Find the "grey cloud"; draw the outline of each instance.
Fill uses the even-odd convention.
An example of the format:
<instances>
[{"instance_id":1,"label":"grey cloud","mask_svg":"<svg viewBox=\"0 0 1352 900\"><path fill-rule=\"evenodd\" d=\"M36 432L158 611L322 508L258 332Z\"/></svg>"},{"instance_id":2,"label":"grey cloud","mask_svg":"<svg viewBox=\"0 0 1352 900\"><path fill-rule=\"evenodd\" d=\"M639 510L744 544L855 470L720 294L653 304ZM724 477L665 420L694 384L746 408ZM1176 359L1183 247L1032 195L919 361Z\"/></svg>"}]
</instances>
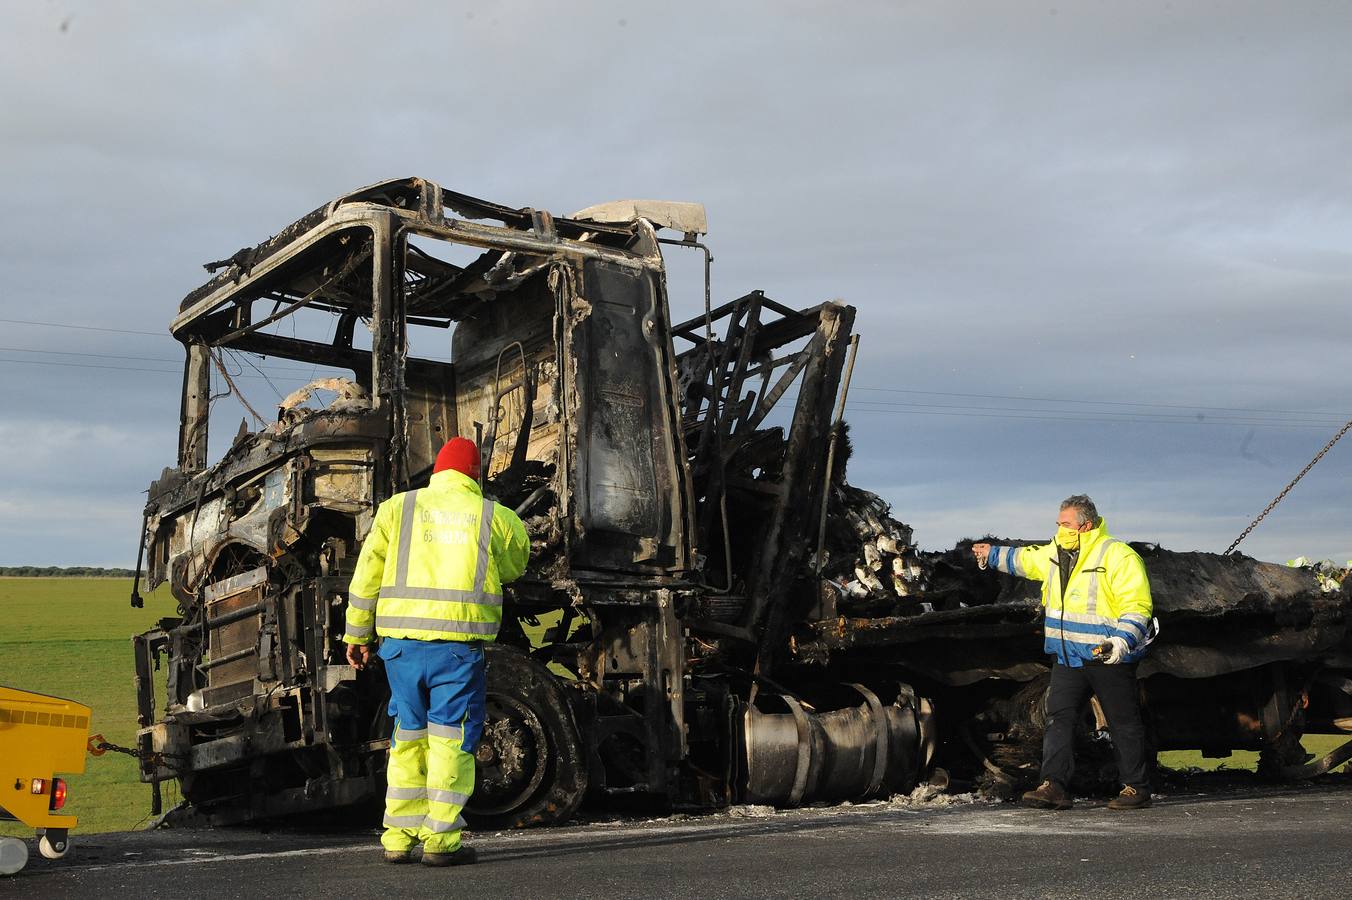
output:
<instances>
[{"instance_id":1,"label":"grey cloud","mask_svg":"<svg viewBox=\"0 0 1352 900\"><path fill-rule=\"evenodd\" d=\"M10 212L0 224L0 317L130 328L163 334L181 296L206 277L199 264L256 242L339 192L384 178L414 173L505 204L543 206L559 213L627 195L702 200L710 208L716 300L756 288L797 305L839 296L858 306L863 339L855 401L855 481L885 493L927 546L941 546L972 530L1042 528L1042 505L1089 484L1113 501L1117 521L1175 545L1220 548L1328 436L1322 430L1257 428L1242 455L1247 426L1083 422L1070 414L1006 420L1037 403L867 392L873 388L1352 414L1339 364L1352 323L1352 199L1349 30L1352 9L1328 3L1048 4L1022 3L692 4L663 8L620 3L372 6L313 2L292 5L61 2L5 8L0 66L0 160ZM132 429L137 447L111 446L98 475L67 473L0 446L0 466L30 488L7 503L125 505L134 531L141 489L173 455L178 375L4 363L33 355L0 351L0 422L90 423ZM1252 539L1252 545L1275 557L1352 552L1345 448L1339 447ZM135 535L44 524L0 526L4 563L125 561ZM181 351L169 338L0 325L0 346L175 359ZM677 315L695 314L701 300L696 268L675 262ZM59 533L71 541L66 559L40 555ZM995 411L901 407L897 403L996 407ZM259 403L271 396L263 382L241 381ZM139 363L91 357L81 363L129 368Z\"/></svg>"}]
</instances>

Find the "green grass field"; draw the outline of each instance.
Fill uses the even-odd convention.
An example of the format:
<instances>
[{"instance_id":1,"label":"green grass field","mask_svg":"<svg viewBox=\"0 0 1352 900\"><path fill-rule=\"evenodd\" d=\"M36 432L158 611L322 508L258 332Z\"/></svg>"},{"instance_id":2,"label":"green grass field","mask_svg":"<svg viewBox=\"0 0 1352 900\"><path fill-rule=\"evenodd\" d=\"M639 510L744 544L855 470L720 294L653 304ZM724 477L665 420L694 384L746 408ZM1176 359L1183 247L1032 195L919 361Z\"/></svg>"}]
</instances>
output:
<instances>
[{"instance_id":1,"label":"green grass field","mask_svg":"<svg viewBox=\"0 0 1352 900\"><path fill-rule=\"evenodd\" d=\"M1224 769L1239 771L1253 771L1257 769L1259 755L1257 751L1236 750L1230 756L1222 758L1204 758L1198 750L1165 751L1158 755L1158 764L1175 770L1199 769L1205 771ZM1321 758L1351 739L1352 735L1340 734L1307 734L1302 737L1302 747L1317 758ZM1335 771L1352 771L1352 763L1350 763Z\"/></svg>"},{"instance_id":2,"label":"green grass field","mask_svg":"<svg viewBox=\"0 0 1352 900\"><path fill-rule=\"evenodd\" d=\"M159 618L175 614L175 603L164 588L147 597L143 610L129 607L130 578L0 578L0 680L6 686L73 699L92 708L91 733L102 733L109 742L127 746L135 742L136 722L134 671L130 637L152 627ZM101 757L88 757L85 774L68 776L69 799L64 811L79 817L77 833L132 829L150 814L150 787L139 782L135 760L125 755L108 753ZM31 837L32 830L15 822L0 822L0 835Z\"/></svg>"},{"instance_id":3,"label":"green grass field","mask_svg":"<svg viewBox=\"0 0 1352 900\"><path fill-rule=\"evenodd\" d=\"M0 578L0 684L68 698L92 707L91 733L102 733L108 741L129 747L134 741L136 729L133 660L129 638L152 627L159 618L175 614L175 603L164 588L147 597L144 609L133 609L128 605L131 579L103 578ZM139 782L134 759L110 752L101 757L88 757L86 773L69 777L70 798L65 811L80 817L78 833L133 829L148 818L151 788ZM1204 759L1195 750L1161 753L1160 763L1176 770L1189 768L1251 770L1256 767L1257 753L1240 751L1225 759ZM1303 741L1308 750L1321 756L1343 742L1346 736L1310 735ZM15 822L2 822L0 835L31 836L31 830ZM171 782L166 787L166 808L175 799Z\"/></svg>"}]
</instances>

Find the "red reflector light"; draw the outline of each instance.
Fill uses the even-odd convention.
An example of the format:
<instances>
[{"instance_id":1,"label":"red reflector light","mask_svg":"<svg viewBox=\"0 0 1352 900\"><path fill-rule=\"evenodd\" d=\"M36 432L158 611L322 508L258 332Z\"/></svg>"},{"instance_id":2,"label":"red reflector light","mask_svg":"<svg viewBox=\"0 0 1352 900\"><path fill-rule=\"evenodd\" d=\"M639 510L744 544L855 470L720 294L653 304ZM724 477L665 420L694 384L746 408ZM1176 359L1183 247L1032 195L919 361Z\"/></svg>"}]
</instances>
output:
<instances>
[{"instance_id":1,"label":"red reflector light","mask_svg":"<svg viewBox=\"0 0 1352 900\"><path fill-rule=\"evenodd\" d=\"M45 779L37 778L33 778L31 784L31 794L38 795L45 793L46 789L46 783Z\"/></svg>"},{"instance_id":2,"label":"red reflector light","mask_svg":"<svg viewBox=\"0 0 1352 900\"><path fill-rule=\"evenodd\" d=\"M50 810L60 810L65 804L67 796L67 784L63 779L57 778L53 778L52 795L50 806Z\"/></svg>"}]
</instances>

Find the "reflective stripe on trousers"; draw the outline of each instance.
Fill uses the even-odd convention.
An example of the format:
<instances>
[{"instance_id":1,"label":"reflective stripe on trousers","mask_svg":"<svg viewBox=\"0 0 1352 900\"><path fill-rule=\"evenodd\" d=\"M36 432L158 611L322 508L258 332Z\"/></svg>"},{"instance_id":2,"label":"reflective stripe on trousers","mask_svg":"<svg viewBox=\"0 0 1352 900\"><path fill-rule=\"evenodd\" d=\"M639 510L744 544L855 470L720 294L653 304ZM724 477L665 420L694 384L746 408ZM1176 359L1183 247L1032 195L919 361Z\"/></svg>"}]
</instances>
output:
<instances>
[{"instance_id":1,"label":"reflective stripe on trousers","mask_svg":"<svg viewBox=\"0 0 1352 900\"><path fill-rule=\"evenodd\" d=\"M405 730L397 726L389 757L382 846L390 850L408 850L421 841L425 851L449 853L459 849L464 823L461 813L474 789L475 763L473 755L462 749L460 727L438 726L429 723L428 729ZM399 734L418 735L414 740L399 740Z\"/></svg>"},{"instance_id":2,"label":"reflective stripe on trousers","mask_svg":"<svg viewBox=\"0 0 1352 900\"><path fill-rule=\"evenodd\" d=\"M388 850L408 850L417 844L419 832L427 815L426 771L429 742L426 729L404 729L396 722L387 768L387 786L383 824L386 828L381 844Z\"/></svg>"},{"instance_id":3,"label":"reflective stripe on trousers","mask_svg":"<svg viewBox=\"0 0 1352 900\"><path fill-rule=\"evenodd\" d=\"M460 737L443 737L430 730L427 779L428 813L420 835L425 851L440 852L453 852L459 848L464 824L461 813L474 789L476 771L474 756L462 749Z\"/></svg>"}]
</instances>

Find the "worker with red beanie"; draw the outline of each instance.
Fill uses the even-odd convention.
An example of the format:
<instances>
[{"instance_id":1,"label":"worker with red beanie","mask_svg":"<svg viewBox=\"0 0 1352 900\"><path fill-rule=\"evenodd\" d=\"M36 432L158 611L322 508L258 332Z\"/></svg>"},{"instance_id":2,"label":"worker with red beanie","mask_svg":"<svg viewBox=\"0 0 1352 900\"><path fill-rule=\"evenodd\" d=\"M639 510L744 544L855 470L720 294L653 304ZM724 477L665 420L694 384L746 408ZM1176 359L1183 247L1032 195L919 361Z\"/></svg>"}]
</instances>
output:
<instances>
[{"instance_id":1,"label":"worker with red beanie","mask_svg":"<svg viewBox=\"0 0 1352 900\"><path fill-rule=\"evenodd\" d=\"M502 586L522 575L528 561L529 541L520 518L510 509L483 497L478 481L481 464L477 445L457 436L440 448L428 487L394 495L381 504L363 544L349 591L345 635L348 661L358 670L367 666L376 637L391 691L390 712L395 718L387 774L383 845L386 862L412 862L412 850L421 842L424 865L460 865L475 862L474 849L461 843L462 811L474 789L474 752L482 733L485 713L484 644L495 640L502 618Z\"/></svg>"},{"instance_id":2,"label":"worker with red beanie","mask_svg":"<svg viewBox=\"0 0 1352 900\"><path fill-rule=\"evenodd\" d=\"M481 464L479 451L474 442L462 437L455 437L445 443L437 455L434 467L434 475L449 469L462 473L477 482L480 476Z\"/></svg>"}]
</instances>

